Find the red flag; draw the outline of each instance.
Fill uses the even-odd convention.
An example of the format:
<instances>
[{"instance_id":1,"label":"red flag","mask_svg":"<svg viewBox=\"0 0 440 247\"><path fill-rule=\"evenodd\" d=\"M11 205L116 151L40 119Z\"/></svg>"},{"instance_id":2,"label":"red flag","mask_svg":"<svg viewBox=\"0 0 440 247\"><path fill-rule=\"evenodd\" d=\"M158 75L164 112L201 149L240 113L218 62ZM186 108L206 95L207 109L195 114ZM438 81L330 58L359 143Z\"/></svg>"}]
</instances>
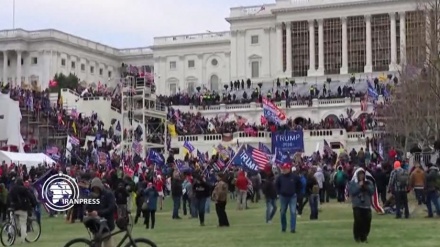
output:
<instances>
[{"instance_id":1,"label":"red flag","mask_svg":"<svg viewBox=\"0 0 440 247\"><path fill-rule=\"evenodd\" d=\"M57 87L58 86L58 82L54 80L50 80L49 82L49 86L50 88Z\"/></svg>"},{"instance_id":2,"label":"red flag","mask_svg":"<svg viewBox=\"0 0 440 247\"><path fill-rule=\"evenodd\" d=\"M260 117L260 121L262 125L266 125L267 124L267 120L262 114Z\"/></svg>"}]
</instances>

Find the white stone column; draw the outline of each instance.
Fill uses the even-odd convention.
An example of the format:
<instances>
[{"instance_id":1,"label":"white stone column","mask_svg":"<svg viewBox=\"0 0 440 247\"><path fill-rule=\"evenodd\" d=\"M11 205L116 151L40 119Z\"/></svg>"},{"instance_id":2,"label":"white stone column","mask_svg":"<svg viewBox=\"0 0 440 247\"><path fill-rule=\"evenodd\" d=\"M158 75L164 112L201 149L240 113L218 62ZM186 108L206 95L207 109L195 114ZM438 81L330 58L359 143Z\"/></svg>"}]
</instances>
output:
<instances>
[{"instance_id":1,"label":"white stone column","mask_svg":"<svg viewBox=\"0 0 440 247\"><path fill-rule=\"evenodd\" d=\"M319 19L318 22L318 53L319 58L318 65L318 69L316 74L317 76L321 76L324 75L325 70L324 59L324 34L323 23L323 19Z\"/></svg>"},{"instance_id":2,"label":"white stone column","mask_svg":"<svg viewBox=\"0 0 440 247\"><path fill-rule=\"evenodd\" d=\"M399 12L400 22L400 65L403 66L406 64L406 25L405 12Z\"/></svg>"},{"instance_id":3,"label":"white stone column","mask_svg":"<svg viewBox=\"0 0 440 247\"><path fill-rule=\"evenodd\" d=\"M8 64L7 66L8 60L8 53L7 51L3 51L3 83L6 85L8 83L7 78L8 78L7 76L7 72Z\"/></svg>"},{"instance_id":4,"label":"white stone column","mask_svg":"<svg viewBox=\"0 0 440 247\"><path fill-rule=\"evenodd\" d=\"M391 54L390 60L389 71L396 71L398 70L397 65L397 46L396 27L396 16L394 12L390 13L389 12L390 22L390 41L391 47L390 56Z\"/></svg>"},{"instance_id":5,"label":"white stone column","mask_svg":"<svg viewBox=\"0 0 440 247\"><path fill-rule=\"evenodd\" d=\"M181 91L185 91L185 93L187 88L186 75L186 70L187 62L184 55L182 55L177 58L179 58L176 65L179 72L179 81L180 81L178 86L180 87Z\"/></svg>"},{"instance_id":6,"label":"white stone column","mask_svg":"<svg viewBox=\"0 0 440 247\"><path fill-rule=\"evenodd\" d=\"M237 61L237 32L236 30L232 30L231 33L231 62L230 66L231 72L231 78L232 80L236 80L238 76L237 69L238 62ZM200 82L204 79L202 78L201 77L199 82Z\"/></svg>"},{"instance_id":7,"label":"white stone column","mask_svg":"<svg viewBox=\"0 0 440 247\"><path fill-rule=\"evenodd\" d=\"M286 71L285 73L287 78L291 78L292 76L292 34L292 29L291 22L287 22L286 25Z\"/></svg>"},{"instance_id":8,"label":"white stone column","mask_svg":"<svg viewBox=\"0 0 440 247\"><path fill-rule=\"evenodd\" d=\"M276 27L277 46L277 51L278 51L276 55L277 63L276 62L277 70L277 77L282 77L283 73L284 73L283 68L283 43L282 24L277 22Z\"/></svg>"},{"instance_id":9,"label":"white stone column","mask_svg":"<svg viewBox=\"0 0 440 247\"><path fill-rule=\"evenodd\" d=\"M198 83L195 87L200 86L202 89L205 82L206 84L207 80L203 77L205 77L204 75L206 68L206 64L204 64L204 55L202 54L198 54L197 57L200 64L199 76ZM237 62L235 61L236 62L231 62L231 66L233 66L235 67L235 71L237 71ZM234 80L236 79L232 79L230 80ZM232 55L232 52L231 53Z\"/></svg>"},{"instance_id":10,"label":"white stone column","mask_svg":"<svg viewBox=\"0 0 440 247\"><path fill-rule=\"evenodd\" d=\"M348 41L347 22L347 18L345 17L341 17L342 33L342 65L340 69L340 74L348 74Z\"/></svg>"},{"instance_id":11,"label":"white stone column","mask_svg":"<svg viewBox=\"0 0 440 247\"><path fill-rule=\"evenodd\" d=\"M263 51L262 67L263 71L263 77L266 78L271 78L271 30L273 28L269 27L271 28L264 28L264 38L262 43Z\"/></svg>"},{"instance_id":12,"label":"white stone column","mask_svg":"<svg viewBox=\"0 0 440 247\"><path fill-rule=\"evenodd\" d=\"M247 55L247 39L246 35L247 31L246 30L242 30L240 33L242 37L243 61L242 60L243 70L243 74L242 78L245 81L252 76L251 75L249 72L249 74L247 73L249 65L249 63ZM221 80L221 77L219 77L219 80ZM250 41L249 42L250 44ZM219 82L220 84L220 81Z\"/></svg>"},{"instance_id":13,"label":"white stone column","mask_svg":"<svg viewBox=\"0 0 440 247\"><path fill-rule=\"evenodd\" d=\"M367 73L372 73L372 43L371 24L371 15L365 15L366 29L366 64L364 68L364 72Z\"/></svg>"},{"instance_id":14,"label":"white stone column","mask_svg":"<svg viewBox=\"0 0 440 247\"><path fill-rule=\"evenodd\" d=\"M309 20L309 65L308 76L315 76L316 72L315 59L315 37L314 24L315 20Z\"/></svg>"},{"instance_id":15,"label":"white stone column","mask_svg":"<svg viewBox=\"0 0 440 247\"><path fill-rule=\"evenodd\" d=\"M18 50L16 51L17 55L17 59L16 76L17 78L15 86L16 85L21 86L22 69L21 58L22 60L22 51Z\"/></svg>"}]
</instances>

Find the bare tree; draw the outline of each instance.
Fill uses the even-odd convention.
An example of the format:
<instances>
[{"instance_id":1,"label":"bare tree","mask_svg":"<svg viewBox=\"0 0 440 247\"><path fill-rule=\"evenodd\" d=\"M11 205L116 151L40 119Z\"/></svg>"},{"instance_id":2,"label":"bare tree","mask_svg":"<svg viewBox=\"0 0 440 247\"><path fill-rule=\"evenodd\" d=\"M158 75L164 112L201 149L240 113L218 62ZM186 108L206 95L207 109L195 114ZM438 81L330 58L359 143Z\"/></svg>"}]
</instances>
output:
<instances>
[{"instance_id":1,"label":"bare tree","mask_svg":"<svg viewBox=\"0 0 440 247\"><path fill-rule=\"evenodd\" d=\"M440 62L439 52L440 36L440 0L426 0L419 3L418 9L407 21L412 22L413 28L406 29L406 47L400 47L404 50L405 57L401 58L402 66L399 72L399 82L393 90L391 100L383 107L380 110L386 130L389 134L389 139L395 143L397 147L402 149L406 153L412 146L417 144L423 148L430 146L437 140L440 139ZM412 25L405 25L409 27Z\"/></svg>"}]
</instances>

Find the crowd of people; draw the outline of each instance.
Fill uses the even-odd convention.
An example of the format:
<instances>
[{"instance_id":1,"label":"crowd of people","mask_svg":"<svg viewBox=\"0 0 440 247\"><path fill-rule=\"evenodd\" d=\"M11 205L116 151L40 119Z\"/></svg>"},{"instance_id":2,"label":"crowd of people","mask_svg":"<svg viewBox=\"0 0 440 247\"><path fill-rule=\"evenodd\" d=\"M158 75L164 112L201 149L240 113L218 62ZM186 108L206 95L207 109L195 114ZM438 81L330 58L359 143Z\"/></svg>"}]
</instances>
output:
<instances>
[{"instance_id":1,"label":"crowd of people","mask_svg":"<svg viewBox=\"0 0 440 247\"><path fill-rule=\"evenodd\" d=\"M135 193L136 224L142 216L145 229L156 229L156 211L162 209L163 198L168 194L173 202L172 219L179 220L184 215L199 219L201 227L205 225L205 214L210 212L210 205L214 202L219 227L230 227L225 205L232 200L236 201L236 210L244 210L260 200L264 194L267 206L265 221L269 224L276 213L279 202L282 232L288 231L287 209L290 213L290 233L297 232L296 217L302 215L305 205L310 204L310 220L319 220L320 204L329 202L334 197L340 202L345 202L347 191L352 200L354 217L353 236L356 242L367 242L371 220L371 207L374 203L372 199L376 188L385 207L385 212L392 213L399 217L409 217L407 193L414 188L419 204L426 204L429 218L434 216L432 205L439 216L438 194L440 177L437 164L426 164L426 168L416 164L414 170L410 169L407 160L401 160L391 148L387 158L381 155L376 140L367 141L365 150L343 150L339 153L325 151L322 155L318 152L305 156L297 155L289 162L278 164L267 163L263 170L250 171L241 164L234 164L220 169L216 164L220 161L228 165L230 158L221 158L219 154L204 158L189 156L185 157L183 169L171 153L162 164L148 158L142 161L137 154L110 152L114 150L121 138L110 125L106 130L96 113L88 117L65 111L60 97L55 105L51 105L48 92L36 92L18 88L10 90L11 97L20 101L20 106L32 114L43 114L48 123L64 132L79 137L90 134L97 136L83 150L80 145L75 145L70 152L70 160L65 159L60 148L60 160L55 164L45 164L29 170L25 166L3 163L0 174L2 192L1 210L15 205L16 211L31 210L34 206L33 199L25 200L29 203L21 206L15 197L8 200L7 191L17 190L26 191L28 186L39 182L48 174L61 171L71 176L93 192L90 196L104 198L105 202L93 207L74 207L68 214L68 221L82 220L85 213L107 219L110 230L115 230L117 219L127 217L126 209L131 209L130 198ZM184 113L171 108L170 121L175 124L180 134L229 133L252 127L255 131L272 130L272 126L249 125L240 117L232 121L223 121L219 118L207 119L200 114ZM330 118L314 124L310 119L299 121L288 119L286 124L274 128L301 129L321 129L344 128L348 131L361 131L374 125L371 115L353 121L347 111L347 116L336 119ZM137 138L143 134L135 131L131 134ZM101 152L106 155L105 162L100 157ZM388 190L393 196L386 197ZM370 174L375 180L368 180ZM105 142L98 143L101 137ZM25 231L21 237L25 239Z\"/></svg>"},{"instance_id":2,"label":"crowd of people","mask_svg":"<svg viewBox=\"0 0 440 247\"><path fill-rule=\"evenodd\" d=\"M296 118L297 119L287 118L285 124L265 123L248 123L248 121L245 117L237 116L229 117L230 115L220 117L210 118L205 117L201 113L183 112L169 108L169 121L176 126L176 132L180 135L191 135L210 134L219 133L217 134L232 133L242 131L256 134L259 131L266 131L289 130L287 129L295 130L299 129L310 130L340 129L344 129L349 132L361 132L369 129L373 129L377 125L372 114L365 114L353 119L349 113L345 118L342 114L339 118L333 115L316 123L310 119Z\"/></svg>"},{"instance_id":3,"label":"crowd of people","mask_svg":"<svg viewBox=\"0 0 440 247\"><path fill-rule=\"evenodd\" d=\"M222 104L247 104L251 102L261 102L261 97L267 97L275 102L279 102L285 100L289 105L295 102L302 104L306 104L313 98L325 99L344 98L346 97L351 98L362 97L365 92L356 92L354 88L350 85L339 86L336 92L333 93L326 89L325 85L320 91L316 86L311 86L308 93L304 94L299 94L295 92L295 86L291 87L287 86L283 87L279 86L275 88L270 89L266 92L262 92L260 88L257 87L250 92L248 87L248 90L244 90L244 83L240 92L240 87L236 88L232 86L234 84L231 82L230 90L226 89L221 92L210 91L206 89L195 93L179 92L173 95L162 95L158 96L159 100L169 106L175 105L206 106Z\"/></svg>"},{"instance_id":4,"label":"crowd of people","mask_svg":"<svg viewBox=\"0 0 440 247\"><path fill-rule=\"evenodd\" d=\"M440 176L438 164L426 164L426 168L416 162L415 167L411 168L407 160L400 158L392 148L384 158L368 144L365 149L347 151L343 150L339 153L325 151L322 155L318 152L308 156L296 155L291 162L278 164L267 164L263 170L251 171L237 163L219 170L214 166L222 157L216 154L203 161L200 157L186 156L184 170L176 164L174 158L171 154L163 165L148 161L143 165L133 168L134 173L126 173L125 166L121 166L116 162L108 166L93 162L86 166L73 163L69 166L59 164L54 166L47 164L29 170L24 166L14 166L3 163L0 173L2 195L6 195L17 186L24 189L48 175L61 171L77 179L79 183L93 191L92 196L105 199L105 203L92 207L80 205L67 212L67 220L72 223L83 220L84 213L95 211L100 212L98 216L107 219L110 229L115 229L119 218L126 217L127 209L135 209L135 225L143 218L141 222L147 230L160 227L160 222L156 222L156 211L162 210L163 200L167 197L173 201L173 208L170 217L175 220L180 220L184 216L198 219L201 226L205 225L206 214L210 214L210 207L214 203L219 227L230 227L225 204L236 203L235 210L246 210L264 198L267 208L265 218L266 224L271 222L280 207L281 231L295 233L297 229L296 220L303 215L304 209L308 203L310 220L319 220L320 205L335 200L341 203L346 202L346 195L350 196L354 214L354 239L358 242L367 242L372 217L371 208L374 204L374 195L376 190L384 208L379 213L393 214L396 218L409 217L408 202L408 193L414 190L418 205L426 205L428 212L427 217L432 218L435 213L440 216L438 191L440 187ZM29 205L20 205L20 208L32 209L34 205L29 201ZM16 199L1 202L0 207L9 207L8 203ZM132 195L135 194L135 205L130 205ZM290 221L286 220L290 212ZM229 162L227 157L223 162Z\"/></svg>"}]
</instances>

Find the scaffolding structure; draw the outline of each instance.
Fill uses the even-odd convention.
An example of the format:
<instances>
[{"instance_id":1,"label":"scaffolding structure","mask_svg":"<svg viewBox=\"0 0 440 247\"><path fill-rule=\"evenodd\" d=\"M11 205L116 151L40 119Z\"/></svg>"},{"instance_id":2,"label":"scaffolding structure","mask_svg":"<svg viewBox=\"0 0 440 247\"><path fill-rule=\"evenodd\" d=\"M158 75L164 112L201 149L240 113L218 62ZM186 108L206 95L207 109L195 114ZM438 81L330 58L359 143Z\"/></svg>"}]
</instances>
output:
<instances>
[{"instance_id":1,"label":"scaffolding structure","mask_svg":"<svg viewBox=\"0 0 440 247\"><path fill-rule=\"evenodd\" d=\"M122 135L121 146L123 151L133 154L134 153L133 144L137 142L134 138L133 132L140 126L143 134L139 143L142 145L142 152L139 156L144 160L146 157L147 151L152 148L157 149L162 152L166 151L166 140L167 130L166 125L167 115L166 106L156 100L154 85L147 81L146 77L139 77L127 76L121 80L121 107L121 119L120 119ZM127 133L124 137L124 132Z\"/></svg>"},{"instance_id":2,"label":"scaffolding structure","mask_svg":"<svg viewBox=\"0 0 440 247\"><path fill-rule=\"evenodd\" d=\"M41 111L36 112L32 112L24 107L19 107L22 115L22 119L20 123L21 133L23 136L25 142L29 142L28 138L34 138L37 142L32 151L40 151L49 146L55 145L60 147L65 145L66 138L67 136L65 130L58 130L51 120L51 115L45 114Z\"/></svg>"}]
</instances>

